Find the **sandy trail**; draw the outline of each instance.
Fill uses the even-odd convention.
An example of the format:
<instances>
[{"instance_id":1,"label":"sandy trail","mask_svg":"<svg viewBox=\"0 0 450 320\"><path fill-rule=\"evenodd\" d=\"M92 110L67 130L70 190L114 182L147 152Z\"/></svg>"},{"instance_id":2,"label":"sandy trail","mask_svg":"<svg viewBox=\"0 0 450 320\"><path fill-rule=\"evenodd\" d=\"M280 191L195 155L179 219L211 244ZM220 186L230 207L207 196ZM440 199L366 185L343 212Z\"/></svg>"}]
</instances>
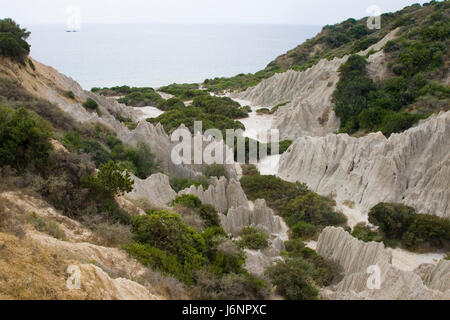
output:
<instances>
[{"instance_id":1,"label":"sandy trail","mask_svg":"<svg viewBox=\"0 0 450 320\"><path fill-rule=\"evenodd\" d=\"M154 107L148 106L144 107L140 107L142 108L134 107L134 110L141 114L139 117L139 120L144 120L150 118L155 118L164 113L164 112Z\"/></svg>"}]
</instances>

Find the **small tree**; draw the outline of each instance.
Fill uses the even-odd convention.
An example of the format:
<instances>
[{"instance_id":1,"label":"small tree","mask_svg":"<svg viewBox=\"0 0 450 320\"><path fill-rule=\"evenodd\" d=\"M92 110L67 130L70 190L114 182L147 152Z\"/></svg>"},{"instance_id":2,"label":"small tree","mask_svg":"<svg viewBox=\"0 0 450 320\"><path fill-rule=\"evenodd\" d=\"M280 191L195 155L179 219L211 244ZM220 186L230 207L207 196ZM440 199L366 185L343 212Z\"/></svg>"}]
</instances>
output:
<instances>
[{"instance_id":1,"label":"small tree","mask_svg":"<svg viewBox=\"0 0 450 320\"><path fill-rule=\"evenodd\" d=\"M23 169L31 165L37 167L42 166L46 161L52 147L50 141L51 131L49 125L36 115L23 108L16 110L6 107L0 107L0 166L9 165L17 169Z\"/></svg>"},{"instance_id":2,"label":"small tree","mask_svg":"<svg viewBox=\"0 0 450 320\"><path fill-rule=\"evenodd\" d=\"M94 194L103 196L112 197L119 195L123 195L124 193L128 193L132 191L134 182L130 177L129 171L123 171L122 167L118 165L113 161L109 161L108 163L101 165L98 173L96 177L92 176L85 177L83 180L83 185L91 190Z\"/></svg>"},{"instance_id":3,"label":"small tree","mask_svg":"<svg viewBox=\"0 0 450 320\"><path fill-rule=\"evenodd\" d=\"M24 58L29 54L30 50L30 46L26 40L30 34L26 29L22 28L15 22L12 19L8 18L0 20L0 54L11 58L17 61L24 62Z\"/></svg>"},{"instance_id":4,"label":"small tree","mask_svg":"<svg viewBox=\"0 0 450 320\"><path fill-rule=\"evenodd\" d=\"M94 100L90 98L88 98L83 104L83 106L87 109L93 110L97 110L98 108L98 103Z\"/></svg>"}]
</instances>

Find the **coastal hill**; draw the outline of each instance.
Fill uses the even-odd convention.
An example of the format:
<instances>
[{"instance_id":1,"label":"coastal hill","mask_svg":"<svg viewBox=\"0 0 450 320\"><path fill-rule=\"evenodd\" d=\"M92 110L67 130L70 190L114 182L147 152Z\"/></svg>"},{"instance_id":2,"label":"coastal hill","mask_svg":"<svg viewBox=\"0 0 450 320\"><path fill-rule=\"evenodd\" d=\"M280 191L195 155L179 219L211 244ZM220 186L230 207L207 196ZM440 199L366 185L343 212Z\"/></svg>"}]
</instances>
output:
<instances>
[{"instance_id":1,"label":"coastal hill","mask_svg":"<svg viewBox=\"0 0 450 320\"><path fill-rule=\"evenodd\" d=\"M433 1L427 4L410 6L396 13L382 15L382 29L369 31L362 20L350 19L334 26L326 26L319 35L270 63L266 69L254 75L240 75L234 78L206 80L203 84L174 84L161 88L96 88L88 92L72 79L29 57L28 32L8 18L0 21L0 293L0 298L11 299L450 299L450 222L449 218L450 162L449 70L450 3ZM267 159L259 159L258 164L206 165L173 164L170 157L174 144L170 139L171 132L180 126L193 131L193 121L202 120L207 128L244 128L255 119L270 119L272 128L281 130L280 152ZM366 286L372 275L366 270L378 265L381 279L378 291ZM263 175L261 163L278 158L279 168ZM205 137L204 147L229 148L221 142Z\"/></svg>"}]
</instances>

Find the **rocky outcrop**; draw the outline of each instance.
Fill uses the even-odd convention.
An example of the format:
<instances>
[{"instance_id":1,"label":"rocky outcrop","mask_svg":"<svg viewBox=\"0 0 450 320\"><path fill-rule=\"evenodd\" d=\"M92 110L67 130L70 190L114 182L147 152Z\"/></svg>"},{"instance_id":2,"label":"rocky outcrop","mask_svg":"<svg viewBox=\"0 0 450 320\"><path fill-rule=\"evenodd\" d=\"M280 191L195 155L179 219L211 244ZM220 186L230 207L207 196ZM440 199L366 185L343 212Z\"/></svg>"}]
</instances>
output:
<instances>
[{"instance_id":1,"label":"rocky outcrop","mask_svg":"<svg viewBox=\"0 0 450 320\"><path fill-rule=\"evenodd\" d=\"M427 266L426 272L423 273L422 278L424 282L429 288L442 291L448 290L450 287L450 260L442 260L436 265L428 264Z\"/></svg>"},{"instance_id":2,"label":"rocky outcrop","mask_svg":"<svg viewBox=\"0 0 450 320\"><path fill-rule=\"evenodd\" d=\"M347 57L340 59L335 59L331 61L326 60L322 60L316 65L303 72L297 72L292 70L282 73L277 74L268 79L262 81L258 86L250 88L245 92L238 94L233 94L232 96L250 101L255 105L260 105L264 107L273 107L278 104L289 102L287 105L279 108L275 115L272 127L280 130L280 139L292 139L304 135L321 136L338 130L340 124L332 108L332 95L335 89L335 85L339 80L338 69L341 64L346 61Z\"/></svg>"},{"instance_id":3,"label":"rocky outcrop","mask_svg":"<svg viewBox=\"0 0 450 320\"><path fill-rule=\"evenodd\" d=\"M339 80L339 67L348 60L348 55L341 58L336 58L330 61L326 59L321 60L315 65L307 70L298 72L291 70L277 74L248 89L244 92L231 94L232 97L248 100L253 104L265 107L273 107L282 103L291 102L285 106L279 108L274 117L273 128L280 130L280 140L290 139L292 140L301 136L322 136L338 131L340 123L333 110L332 96ZM368 59L369 63L368 70L370 76L376 80L383 80L390 74L386 57L383 51L380 51L388 41L396 38L398 29L395 29L378 42L359 54L365 56L373 50L378 52L370 55Z\"/></svg>"},{"instance_id":4,"label":"rocky outcrop","mask_svg":"<svg viewBox=\"0 0 450 320\"><path fill-rule=\"evenodd\" d=\"M305 182L312 190L326 196L334 195L338 201L351 200L366 213L373 206L380 202L401 202L414 207L420 212L446 217L450 217L450 112L435 115L416 126L400 134L393 134L388 140L380 133L373 133L361 138L354 138L345 134L331 135L324 137L302 137L296 140L289 150L280 159L279 176L285 180Z\"/></svg>"},{"instance_id":5,"label":"rocky outcrop","mask_svg":"<svg viewBox=\"0 0 450 320\"><path fill-rule=\"evenodd\" d=\"M128 197L135 200L144 200L148 201L153 204L160 207L167 207L169 202L173 200L177 195L170 185L169 176L159 173L152 175L144 180L138 178L134 176L130 177L134 180L133 191L127 194L127 198Z\"/></svg>"},{"instance_id":6,"label":"rocky outcrop","mask_svg":"<svg viewBox=\"0 0 450 320\"><path fill-rule=\"evenodd\" d=\"M244 227L251 226L259 229L269 235L276 234L280 236L287 234L287 228L279 216L275 215L273 210L267 207L265 200L259 199L255 203L250 209L248 205L235 207L229 209L227 215L220 215L222 226L227 233L238 235Z\"/></svg>"},{"instance_id":7,"label":"rocky outcrop","mask_svg":"<svg viewBox=\"0 0 450 320\"><path fill-rule=\"evenodd\" d=\"M417 272L401 271L392 265L392 254L390 250L385 248L383 243L370 242L366 243L356 239L341 228L327 227L323 231L319 238L317 245L317 253L323 257L331 260L339 264L343 271L343 278L339 283L321 290L322 296L327 299L450 299L450 285L447 281L444 285L437 287L431 279L434 270L434 279L442 279L447 270L445 265L438 264L428 275L428 280L424 281ZM378 267L380 279L380 288L368 287L374 274L370 269L374 266Z\"/></svg>"},{"instance_id":8,"label":"rocky outcrop","mask_svg":"<svg viewBox=\"0 0 450 320\"><path fill-rule=\"evenodd\" d=\"M224 177L218 178L213 177L210 185L208 189L204 191L203 186L196 187L195 185L187 189L180 191L179 195L186 194L191 194L196 196L204 203L214 206L217 211L221 213L227 212L230 208L241 207L248 207L248 200L239 182L233 179L229 180Z\"/></svg>"}]
</instances>

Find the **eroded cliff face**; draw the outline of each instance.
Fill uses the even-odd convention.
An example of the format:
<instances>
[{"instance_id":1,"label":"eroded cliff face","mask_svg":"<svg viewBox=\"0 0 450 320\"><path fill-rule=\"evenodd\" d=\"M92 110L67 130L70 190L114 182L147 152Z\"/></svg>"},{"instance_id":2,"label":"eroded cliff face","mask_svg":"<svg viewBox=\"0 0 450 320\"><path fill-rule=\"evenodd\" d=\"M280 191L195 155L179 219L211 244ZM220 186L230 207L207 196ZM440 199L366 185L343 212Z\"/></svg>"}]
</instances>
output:
<instances>
[{"instance_id":1,"label":"eroded cliff face","mask_svg":"<svg viewBox=\"0 0 450 320\"><path fill-rule=\"evenodd\" d=\"M390 249L386 249L383 243L370 242L366 243L356 239L341 228L327 227L323 231L319 238L316 249L318 254L339 264L342 268L343 278L338 284L322 289L321 293L324 299L450 299L450 283L448 275L448 265L446 261L441 261L437 266L429 265L426 272L420 271L421 266L413 272L400 270L392 265L392 253ZM380 288L372 287L374 274L369 268L377 266L380 272Z\"/></svg>"},{"instance_id":2,"label":"eroded cliff face","mask_svg":"<svg viewBox=\"0 0 450 320\"><path fill-rule=\"evenodd\" d=\"M273 128L280 130L280 139L293 139L302 135L322 136L328 133L334 132L339 129L340 124L332 108L332 95L335 89L335 85L339 80L339 76L337 71L340 65L346 61L347 57L340 59L335 59L331 61L322 60L316 65L306 71L300 72L290 70L286 72L277 74L268 79L262 81L258 86L250 88L246 91L242 93L231 95L234 97L251 101L255 105L259 105L263 107L273 107L279 104L289 102L287 105L279 108L274 117Z\"/></svg>"},{"instance_id":3,"label":"eroded cliff face","mask_svg":"<svg viewBox=\"0 0 450 320\"><path fill-rule=\"evenodd\" d=\"M1 260L0 264L1 274L8 274L8 280L4 283L0 279L3 297L11 299L99 299L148 300L165 299L151 283L138 283L135 279L143 278L148 269L120 249L98 245L96 235L84 227L78 222L63 215L41 199L18 192L9 191L0 193L3 213L13 218L16 224L16 228L20 228L22 236L18 237L0 232ZM56 239L54 235L38 231L26 222L32 214L47 221L53 221L64 234L64 239ZM69 266L77 266L80 271L80 289L70 289L66 284L69 275L66 271Z\"/></svg>"},{"instance_id":4,"label":"eroded cliff face","mask_svg":"<svg viewBox=\"0 0 450 320\"><path fill-rule=\"evenodd\" d=\"M146 179L140 179L134 176L131 177L134 182L133 191L127 194L126 196L131 199L136 200L144 200L149 202L157 207L166 208L169 202L173 200L177 195L175 191L171 188L168 176L160 173L152 175Z\"/></svg>"},{"instance_id":5,"label":"eroded cliff face","mask_svg":"<svg viewBox=\"0 0 450 320\"><path fill-rule=\"evenodd\" d=\"M305 182L312 190L326 196L333 195L338 201L351 200L365 213L373 206L381 202L401 202L416 208L419 212L437 215L443 217L450 217L450 112L435 115L403 133L392 135L388 140L380 133L373 133L361 138L354 138L344 134L321 137L302 137L296 140L289 150L280 159L279 176L285 180Z\"/></svg>"},{"instance_id":6,"label":"eroded cliff face","mask_svg":"<svg viewBox=\"0 0 450 320\"><path fill-rule=\"evenodd\" d=\"M220 213L226 213L229 209L243 206L248 208L248 200L239 182L233 179L228 181L224 176L218 179L214 176L208 189L204 191L202 186L197 187L193 186L180 192L180 194L191 194L196 196L204 203L212 205Z\"/></svg>"},{"instance_id":7,"label":"eroded cliff face","mask_svg":"<svg viewBox=\"0 0 450 320\"><path fill-rule=\"evenodd\" d=\"M142 119L142 112L131 107L119 103L114 99L104 97L82 89L80 85L72 79L62 74L50 67L33 60L35 71L28 67L19 68L15 63L3 58L0 62L0 69L6 73L10 78L19 82L29 93L52 102L74 119L81 123L100 123L112 129L123 142L133 145L143 142L149 145L160 161L161 168L166 172L181 177L193 177L199 174L193 168L183 165L174 165L171 159L171 152L174 145L160 124L153 125ZM91 98L98 102L101 117L95 112L89 112L82 105L87 98ZM117 113L139 124L135 130L131 130L123 123L116 119ZM71 100L64 95L68 91L72 91L76 98Z\"/></svg>"},{"instance_id":8,"label":"eroded cliff face","mask_svg":"<svg viewBox=\"0 0 450 320\"><path fill-rule=\"evenodd\" d=\"M289 139L293 140L301 136L323 136L338 131L340 123L333 110L332 96L339 80L339 67L346 62L349 56L348 55L330 60L323 59L307 70L298 72L291 70L277 74L262 81L259 85L252 87L241 93L231 93L232 97L251 101L253 105L259 105L263 107L273 107L279 104L289 102L286 106L280 107L274 116L273 129L278 129L282 140ZM394 39L397 35L398 29L395 29L378 42L358 54L365 56L372 50L379 51L369 56L368 73L375 80L382 80L389 76L388 63L384 52L380 51L388 41Z\"/></svg>"}]
</instances>

